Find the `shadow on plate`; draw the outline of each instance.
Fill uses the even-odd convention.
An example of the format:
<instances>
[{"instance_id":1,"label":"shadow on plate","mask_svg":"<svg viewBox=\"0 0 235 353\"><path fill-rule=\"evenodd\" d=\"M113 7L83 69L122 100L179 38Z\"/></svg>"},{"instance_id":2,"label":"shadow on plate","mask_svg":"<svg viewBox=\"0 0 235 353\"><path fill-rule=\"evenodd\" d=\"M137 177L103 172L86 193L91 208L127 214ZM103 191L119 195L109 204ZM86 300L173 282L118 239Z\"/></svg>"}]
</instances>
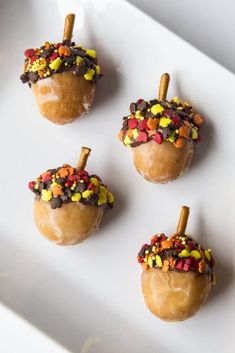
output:
<instances>
[{"instance_id":1,"label":"shadow on plate","mask_svg":"<svg viewBox=\"0 0 235 353\"><path fill-rule=\"evenodd\" d=\"M205 114L204 113L201 109L197 109L197 107L192 104L193 106L194 111L200 113L205 119L200 132L201 139L202 140L197 143L195 143L195 146L194 155L190 169L191 170L198 167L198 165L204 161L209 157L210 153L214 148L215 140L215 134L216 132L214 126L210 117ZM177 74L175 78L174 76L175 85L175 89L177 93L177 96L184 101L191 103L192 103L192 96L191 98L187 96L181 86L180 82L177 78Z\"/></svg>"},{"instance_id":2,"label":"shadow on plate","mask_svg":"<svg viewBox=\"0 0 235 353\"><path fill-rule=\"evenodd\" d=\"M214 256L215 262L215 266L214 271L216 276L217 282L215 286L212 286L212 290L208 302L212 302L212 301L220 299L221 295L224 295L230 288L233 284L235 280L235 275L232 263L229 264L228 261L223 261L219 258L219 254L216 254L213 250L213 243L208 245L207 239L211 239L211 235L209 235L209 231L205 221L205 216L200 213L197 221L198 227L197 238L198 242L204 245L204 248L208 247L212 249L212 253ZM220 239L221 235L218 230L218 234L213 235L216 239Z\"/></svg>"},{"instance_id":3,"label":"shadow on plate","mask_svg":"<svg viewBox=\"0 0 235 353\"><path fill-rule=\"evenodd\" d=\"M0 256L1 260L0 301L26 320L66 348L72 353L109 353L132 352L141 353L146 350L150 351L152 347L158 347L158 343L153 341L150 337L146 337L146 332L142 332L127 320L108 308L93 294L92 288L88 292L82 288L76 281L73 284L68 278L64 277L53 269L48 267L45 263L34 254L30 254L23 249L19 248L8 239L3 238L1 242ZM166 351L159 348L158 353Z\"/></svg>"}]
</instances>

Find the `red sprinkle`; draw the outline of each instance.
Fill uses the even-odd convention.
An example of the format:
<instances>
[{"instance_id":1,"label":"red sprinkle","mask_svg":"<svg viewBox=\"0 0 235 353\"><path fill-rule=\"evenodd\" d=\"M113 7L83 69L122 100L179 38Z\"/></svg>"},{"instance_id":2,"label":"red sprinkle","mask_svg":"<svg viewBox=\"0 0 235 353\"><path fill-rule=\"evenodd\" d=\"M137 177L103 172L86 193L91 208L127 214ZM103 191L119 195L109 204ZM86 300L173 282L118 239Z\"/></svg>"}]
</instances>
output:
<instances>
[{"instance_id":1,"label":"red sprinkle","mask_svg":"<svg viewBox=\"0 0 235 353\"><path fill-rule=\"evenodd\" d=\"M52 61L56 59L59 55L60 54L53 52L55 53L51 53L53 54L49 57L50 61Z\"/></svg>"},{"instance_id":2,"label":"red sprinkle","mask_svg":"<svg viewBox=\"0 0 235 353\"><path fill-rule=\"evenodd\" d=\"M33 49L27 49L24 53L24 55L28 58L32 57L35 53L35 50Z\"/></svg>"},{"instance_id":3,"label":"red sprinkle","mask_svg":"<svg viewBox=\"0 0 235 353\"><path fill-rule=\"evenodd\" d=\"M34 187L36 184L36 182L34 181L32 181L28 183L29 190L30 189L34 189Z\"/></svg>"},{"instance_id":4,"label":"red sprinkle","mask_svg":"<svg viewBox=\"0 0 235 353\"><path fill-rule=\"evenodd\" d=\"M147 126L148 119L145 119L141 121L140 126L140 130L149 130L148 124Z\"/></svg>"},{"instance_id":5,"label":"red sprinkle","mask_svg":"<svg viewBox=\"0 0 235 353\"><path fill-rule=\"evenodd\" d=\"M131 129L135 129L138 125L138 120L136 119L128 119L128 127Z\"/></svg>"},{"instance_id":6,"label":"red sprinkle","mask_svg":"<svg viewBox=\"0 0 235 353\"><path fill-rule=\"evenodd\" d=\"M156 133L153 138L153 139L156 143L161 144L163 140L163 137L161 133L160 132L156 132Z\"/></svg>"},{"instance_id":7,"label":"red sprinkle","mask_svg":"<svg viewBox=\"0 0 235 353\"><path fill-rule=\"evenodd\" d=\"M143 131L139 131L139 133L137 139L138 142L144 142L144 143L148 141L148 137L147 133Z\"/></svg>"},{"instance_id":8,"label":"red sprinkle","mask_svg":"<svg viewBox=\"0 0 235 353\"><path fill-rule=\"evenodd\" d=\"M179 126L181 121L179 117L178 116L174 116L173 118L172 116L172 123L177 126Z\"/></svg>"},{"instance_id":9,"label":"red sprinkle","mask_svg":"<svg viewBox=\"0 0 235 353\"><path fill-rule=\"evenodd\" d=\"M31 64L38 59L37 58L36 56L32 56L30 59L30 64Z\"/></svg>"}]
</instances>

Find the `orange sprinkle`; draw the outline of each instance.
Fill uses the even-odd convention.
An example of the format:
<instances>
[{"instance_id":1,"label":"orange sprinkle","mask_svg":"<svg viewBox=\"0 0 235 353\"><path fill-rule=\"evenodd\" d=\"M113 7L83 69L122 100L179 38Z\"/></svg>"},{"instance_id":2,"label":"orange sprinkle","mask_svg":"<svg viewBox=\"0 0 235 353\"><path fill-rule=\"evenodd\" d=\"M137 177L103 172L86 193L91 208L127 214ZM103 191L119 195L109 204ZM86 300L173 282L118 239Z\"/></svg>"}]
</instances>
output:
<instances>
[{"instance_id":1,"label":"orange sprinkle","mask_svg":"<svg viewBox=\"0 0 235 353\"><path fill-rule=\"evenodd\" d=\"M189 137L190 133L190 128L189 128L186 126L182 126L181 128L180 126L179 132L179 136L182 137L186 138L187 139Z\"/></svg>"},{"instance_id":2,"label":"orange sprinkle","mask_svg":"<svg viewBox=\"0 0 235 353\"><path fill-rule=\"evenodd\" d=\"M203 260L199 262L199 271L200 273L204 272L206 265L205 261Z\"/></svg>"},{"instance_id":3,"label":"orange sprinkle","mask_svg":"<svg viewBox=\"0 0 235 353\"><path fill-rule=\"evenodd\" d=\"M127 136L131 138L133 134L132 133L132 129L129 129L127 132Z\"/></svg>"},{"instance_id":4,"label":"orange sprinkle","mask_svg":"<svg viewBox=\"0 0 235 353\"><path fill-rule=\"evenodd\" d=\"M199 126L203 123L204 119L203 118L200 114L196 113L197 114L194 114L193 118L193 122L198 126Z\"/></svg>"},{"instance_id":5,"label":"orange sprinkle","mask_svg":"<svg viewBox=\"0 0 235 353\"><path fill-rule=\"evenodd\" d=\"M65 56L69 56L71 53L71 51L69 47L65 46L60 46L58 52L60 56L64 55Z\"/></svg>"},{"instance_id":6,"label":"orange sprinkle","mask_svg":"<svg viewBox=\"0 0 235 353\"><path fill-rule=\"evenodd\" d=\"M167 272L169 268L169 261L168 260L164 260L163 263L162 270L163 272Z\"/></svg>"},{"instance_id":7,"label":"orange sprinkle","mask_svg":"<svg viewBox=\"0 0 235 353\"><path fill-rule=\"evenodd\" d=\"M161 244L162 249L167 249L171 248L172 244L173 243L169 240L170 241L166 240L164 241L162 241Z\"/></svg>"},{"instance_id":8,"label":"orange sprinkle","mask_svg":"<svg viewBox=\"0 0 235 353\"><path fill-rule=\"evenodd\" d=\"M73 167L68 167L70 168L67 168L69 175L73 175L75 171Z\"/></svg>"},{"instance_id":9,"label":"orange sprinkle","mask_svg":"<svg viewBox=\"0 0 235 353\"><path fill-rule=\"evenodd\" d=\"M121 130L118 135L119 140L122 141L123 134L123 130Z\"/></svg>"},{"instance_id":10,"label":"orange sprinkle","mask_svg":"<svg viewBox=\"0 0 235 353\"><path fill-rule=\"evenodd\" d=\"M174 142L174 146L177 148L182 148L183 147L185 143L185 139L180 137L181 138L179 138Z\"/></svg>"},{"instance_id":11,"label":"orange sprinkle","mask_svg":"<svg viewBox=\"0 0 235 353\"><path fill-rule=\"evenodd\" d=\"M155 118L149 118L147 122L148 127L152 130L155 130L158 125L159 121L159 119Z\"/></svg>"},{"instance_id":12,"label":"orange sprinkle","mask_svg":"<svg viewBox=\"0 0 235 353\"><path fill-rule=\"evenodd\" d=\"M62 167L64 168L62 168L58 171L58 175L62 178L64 178L69 175L69 173L68 168Z\"/></svg>"},{"instance_id":13,"label":"orange sprinkle","mask_svg":"<svg viewBox=\"0 0 235 353\"><path fill-rule=\"evenodd\" d=\"M57 185L52 187L51 186L51 190L53 194L53 196L61 196L62 194L62 189L61 185Z\"/></svg>"}]
</instances>

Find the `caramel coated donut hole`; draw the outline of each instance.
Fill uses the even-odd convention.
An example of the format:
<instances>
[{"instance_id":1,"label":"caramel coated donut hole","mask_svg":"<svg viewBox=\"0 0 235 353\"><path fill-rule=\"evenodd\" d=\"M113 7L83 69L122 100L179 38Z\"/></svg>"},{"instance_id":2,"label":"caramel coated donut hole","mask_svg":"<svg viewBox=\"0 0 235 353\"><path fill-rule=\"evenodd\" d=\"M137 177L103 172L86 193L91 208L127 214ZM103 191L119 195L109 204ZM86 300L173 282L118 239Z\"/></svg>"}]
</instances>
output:
<instances>
[{"instance_id":1,"label":"caramel coated donut hole","mask_svg":"<svg viewBox=\"0 0 235 353\"><path fill-rule=\"evenodd\" d=\"M164 141L160 144L158 144L152 140L136 147L132 148L133 152L133 159L135 167L139 174L143 176L147 180L153 183L167 183L176 179L187 172L192 160L194 150L194 146L192 141L186 141L182 148L176 148L173 143Z\"/></svg>"},{"instance_id":2,"label":"caramel coated donut hole","mask_svg":"<svg viewBox=\"0 0 235 353\"><path fill-rule=\"evenodd\" d=\"M97 230L101 222L103 214L103 209L97 207L92 205L85 205L79 202L71 202L64 204L63 203L61 208L52 209L49 202L39 200L35 200L33 213L35 224L40 232L51 241L59 245L73 245L81 242L87 238Z\"/></svg>"},{"instance_id":3,"label":"caramel coated donut hole","mask_svg":"<svg viewBox=\"0 0 235 353\"><path fill-rule=\"evenodd\" d=\"M173 271L163 272L162 270L154 268L144 270L141 277L142 289L145 302L150 311L156 316L165 321L183 321L195 315L196 313L207 299L210 293L211 287L211 279L209 275L196 273L192 271L188 272L181 272Z\"/></svg>"},{"instance_id":4,"label":"caramel coated donut hole","mask_svg":"<svg viewBox=\"0 0 235 353\"><path fill-rule=\"evenodd\" d=\"M41 114L53 123L61 125L69 123L78 118L83 116L90 108L94 99L95 89L95 84L87 80L82 76L76 76L70 71L57 73L49 77L40 80L31 86Z\"/></svg>"}]
</instances>

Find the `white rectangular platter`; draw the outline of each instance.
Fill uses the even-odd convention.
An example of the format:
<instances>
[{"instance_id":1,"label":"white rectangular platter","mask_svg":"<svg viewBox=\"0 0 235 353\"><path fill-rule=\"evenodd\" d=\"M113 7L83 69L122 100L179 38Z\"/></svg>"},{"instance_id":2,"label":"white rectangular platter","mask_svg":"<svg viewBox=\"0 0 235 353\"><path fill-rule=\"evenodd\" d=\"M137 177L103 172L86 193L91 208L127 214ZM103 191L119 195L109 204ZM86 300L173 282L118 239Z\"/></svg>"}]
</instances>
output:
<instances>
[{"instance_id":1,"label":"white rectangular platter","mask_svg":"<svg viewBox=\"0 0 235 353\"><path fill-rule=\"evenodd\" d=\"M42 332L33 342L37 347L45 335L69 352L94 353L148 353L198 352L229 353L234 351L235 269L234 253L235 243L235 186L235 145L234 141L235 127L235 77L230 73L123 0L55 1L14 0L1 2L0 21L1 44L0 61L1 78L0 113L1 118L0 137L0 159L1 163L0 184L0 302ZM165 323L154 317L145 307L140 289L141 269L135 258L142 244L157 232L174 233L181 205L188 205L192 209L187 231L205 245L212 248L216 261L216 273L218 280L206 305L193 319L180 323ZM124 116L127 112L129 103L139 98L151 99L155 97L160 76L164 71L172 74L168 97L176 95L189 102L204 115L206 122L202 130L202 142L196 146L196 152L191 169L185 176L168 185L154 185L147 182L135 172L131 159L131 153L116 139ZM84 119L65 126L56 126L41 117L32 96L32 91L18 80L23 68L23 53L26 48L40 46L45 40L60 41L63 29L64 16L70 12L76 13L74 40L89 48L96 48L104 76L97 86L97 93L93 109ZM65 162L76 165L82 145L91 147L92 151L87 170L100 175L116 196L115 209L107 211L99 231L84 243L73 247L58 247L47 241L37 232L32 219L33 194L27 189L27 183L46 169L58 166ZM4 338L19 351L20 343L16 338L17 332L13 329L10 336ZM3 345L4 340L0 339L0 352L9 353L14 350ZM8 311L0 308L0 319L2 328ZM36 348L25 345L24 353L36 352ZM42 352L54 352L48 343L48 351L45 347ZM29 336L29 328L25 327L25 337Z\"/></svg>"}]
</instances>

